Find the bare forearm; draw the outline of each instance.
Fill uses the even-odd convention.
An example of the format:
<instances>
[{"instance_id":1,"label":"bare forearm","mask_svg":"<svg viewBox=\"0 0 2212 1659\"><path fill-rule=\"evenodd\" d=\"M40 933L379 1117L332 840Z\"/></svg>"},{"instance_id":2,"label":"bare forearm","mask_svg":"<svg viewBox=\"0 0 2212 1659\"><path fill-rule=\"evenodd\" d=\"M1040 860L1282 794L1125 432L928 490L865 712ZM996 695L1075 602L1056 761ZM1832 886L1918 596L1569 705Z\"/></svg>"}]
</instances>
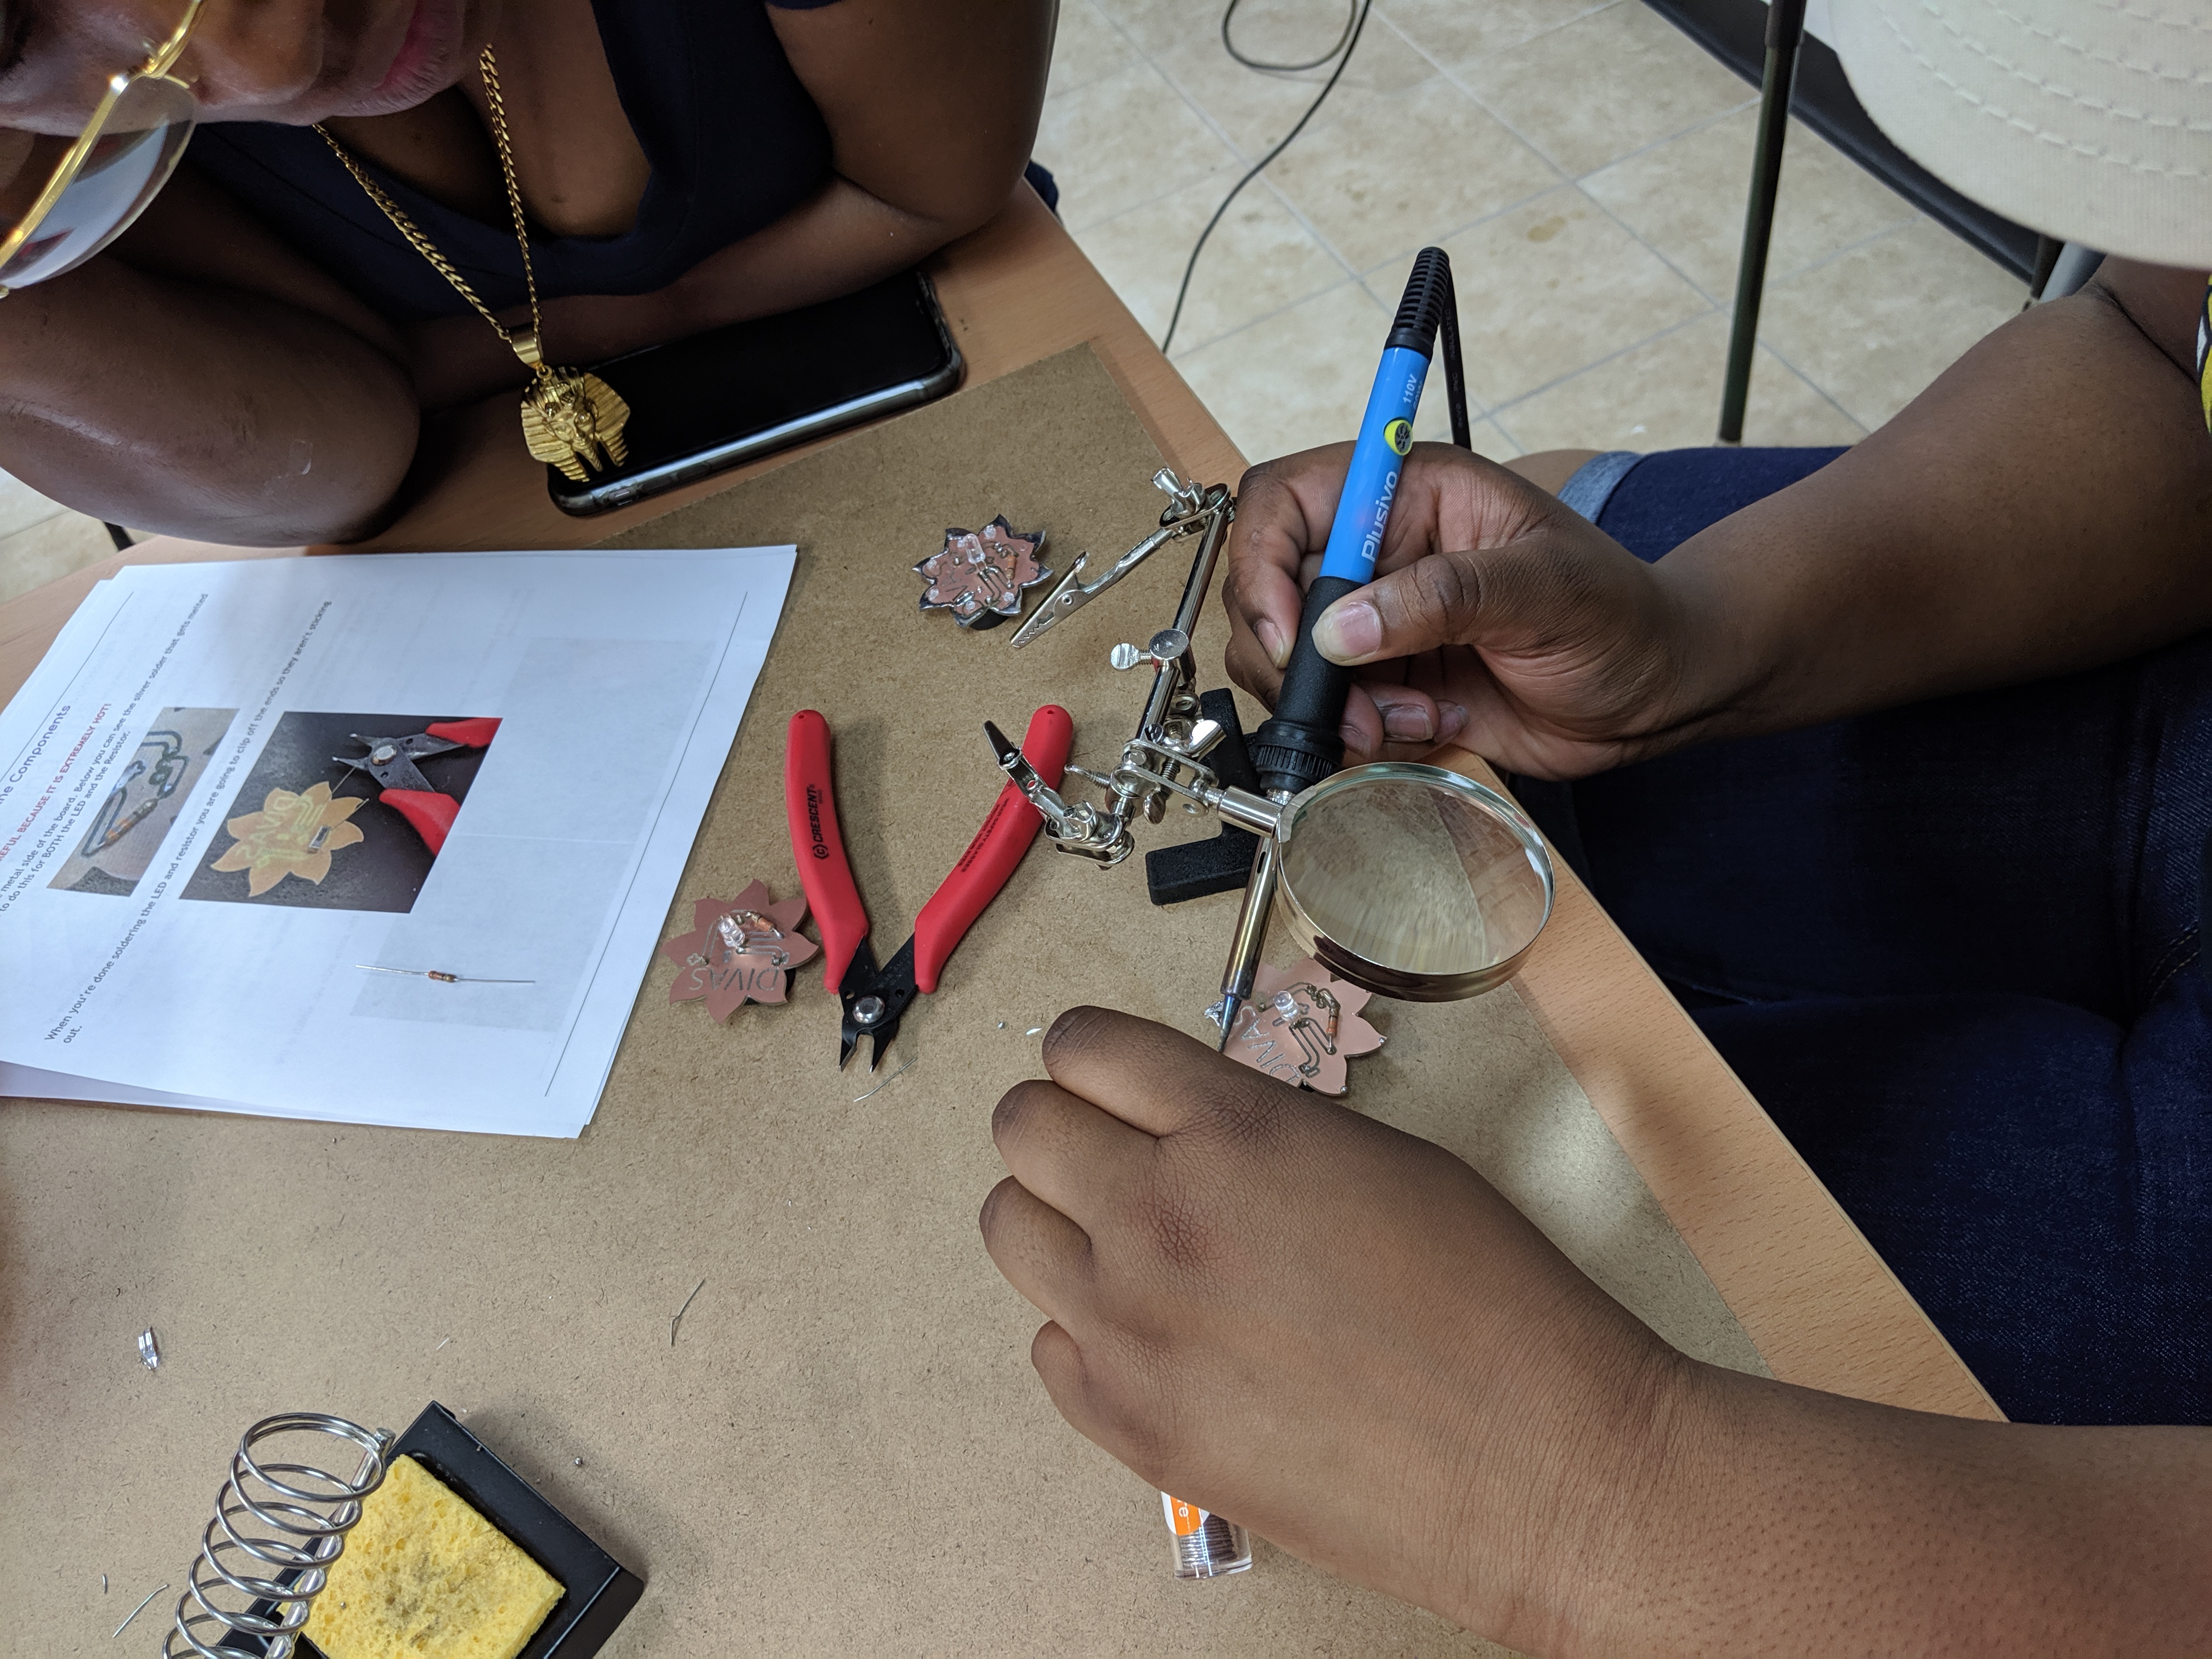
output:
<instances>
[{"instance_id":1,"label":"bare forearm","mask_svg":"<svg viewBox=\"0 0 2212 1659\"><path fill-rule=\"evenodd\" d=\"M1569 1620L1576 1650L1605 1654L2197 1655L2212 1650L2212 1430L2172 1428L2059 1428L1972 1422L1876 1406L1701 1367L1669 1425L1655 1502L1614 1528L1617 1547L1592 1566L1585 1606Z\"/></svg>"},{"instance_id":2,"label":"bare forearm","mask_svg":"<svg viewBox=\"0 0 2212 1659\"><path fill-rule=\"evenodd\" d=\"M327 319L274 301L150 276L106 258L74 274L0 300L0 357L9 368L0 401L0 466L70 507L117 522L230 544L269 545L346 538L370 529L399 487L415 451L417 416L413 389L395 362Z\"/></svg>"},{"instance_id":3,"label":"bare forearm","mask_svg":"<svg viewBox=\"0 0 2212 1659\"><path fill-rule=\"evenodd\" d=\"M572 296L545 306L548 340L562 361L586 362L848 294L914 264L999 214L1021 179L1042 104L1054 14L1050 0L846 0L833 8L771 9L771 21L797 74L822 112L831 138L831 172L817 191L775 222L708 257L665 290L640 296ZM411 360L426 408L444 408L520 380L512 360L477 319L457 317L416 331ZM943 88L982 88L956 120L945 119Z\"/></svg>"},{"instance_id":4,"label":"bare forearm","mask_svg":"<svg viewBox=\"0 0 2212 1659\"><path fill-rule=\"evenodd\" d=\"M773 315L859 289L919 262L972 225L942 223L883 202L848 181L833 179L799 208L751 236L716 252L665 289L638 296L577 295L544 304L547 337L562 362L588 363L742 320ZM410 358L425 409L447 408L523 382L526 372L478 317L447 318L411 331ZM526 309L502 317L510 325L526 325Z\"/></svg>"},{"instance_id":5,"label":"bare forearm","mask_svg":"<svg viewBox=\"0 0 2212 1659\"><path fill-rule=\"evenodd\" d=\"M773 314L852 291L915 264L975 225L967 220L945 222L878 198L849 180L833 177L813 198L784 218L705 260L676 284L682 300L703 313L720 313L716 320Z\"/></svg>"},{"instance_id":6,"label":"bare forearm","mask_svg":"<svg viewBox=\"0 0 2212 1659\"><path fill-rule=\"evenodd\" d=\"M2118 302L2100 289L2027 313L1985 339L1889 424L1812 477L1716 525L1677 549L1659 568L1700 624L1710 682L1705 737L1776 730L1938 695L2055 675L2118 659L2212 625L2212 450L2188 375Z\"/></svg>"}]
</instances>

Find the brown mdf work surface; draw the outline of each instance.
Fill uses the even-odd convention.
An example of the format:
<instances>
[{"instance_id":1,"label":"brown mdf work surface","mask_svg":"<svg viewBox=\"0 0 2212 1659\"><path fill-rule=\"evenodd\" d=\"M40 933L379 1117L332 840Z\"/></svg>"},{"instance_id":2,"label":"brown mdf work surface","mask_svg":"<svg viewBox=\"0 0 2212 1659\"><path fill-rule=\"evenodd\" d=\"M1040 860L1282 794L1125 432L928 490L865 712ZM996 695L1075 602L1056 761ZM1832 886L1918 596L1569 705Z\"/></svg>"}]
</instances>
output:
<instances>
[{"instance_id":1,"label":"brown mdf work surface","mask_svg":"<svg viewBox=\"0 0 2212 1659\"><path fill-rule=\"evenodd\" d=\"M1038 848L972 933L876 1078L835 1069L836 1001L802 970L791 1007L743 1010L725 1028L665 1000L671 965L653 965L595 1124L576 1142L541 1142L36 1103L0 1106L0 1595L13 1610L6 1651L109 1651L108 1632L149 1588L171 1583L129 1637L152 1647L174 1601L239 1430L269 1411L323 1408L397 1426L439 1398L649 1583L610 1652L1483 1651L1474 1638L1264 1550L1254 1575L1206 1586L1172 1583L1157 1499L1054 1414L1025 1359L1037 1317L992 1270L974 1233L974 1209L1000 1171L986 1132L991 1103L1036 1066L1036 1028L1077 1000L1108 1002L1191 1030L1218 975L1234 896L1154 910L1136 865L1103 873ZM794 890L780 798L784 721L795 707L821 708L836 730L841 811L879 951L893 950L983 815L997 785L977 728L987 714L1011 729L1048 697L1074 712L1079 757L1112 753L1133 721L1139 688L1103 665L1107 646L1158 625L1188 564L1175 549L1031 649L917 613L912 564L943 530L997 513L1051 533L1047 562L1121 550L1158 510L1148 478L1159 453L1210 478L1236 462L1169 370L1147 391L1099 354L1071 353L772 471L630 540L682 545L794 539L801 556L781 632L671 915L755 877ZM1387 1048L1354 1063L1354 1104L1469 1156L1620 1298L1690 1352L1804 1382L1932 1409L1992 1415L1984 1395L1572 878L1517 988L1459 1006L1379 1008ZM0 606L0 683L12 690L58 623ZM133 1340L149 1323L162 1334L162 1370L140 1367ZM1200 626L1200 660L1218 664L1218 610ZM668 1318L703 1278L675 1343Z\"/></svg>"},{"instance_id":2,"label":"brown mdf work surface","mask_svg":"<svg viewBox=\"0 0 2212 1659\"><path fill-rule=\"evenodd\" d=\"M1177 1585L1156 1498L1058 1419L1026 1363L1037 1316L996 1275L975 1233L975 1208L1001 1171L987 1134L991 1104L1037 1065L1037 1031L1070 1003L1095 999L1194 1031L1213 992L1237 896L1156 910L1134 864L1106 872L1038 848L981 919L877 1074L836 1068L837 1004L804 969L789 1006L743 1009L726 1027L666 997L673 965L653 963L594 1124L573 1144L18 1102L0 1116L0 1235L9 1266L1 1315L0 1589L52 1652L104 1642L112 1604L87 1606L98 1572L132 1595L185 1572L234 1436L261 1414L304 1407L395 1425L440 1399L649 1583L611 1652L886 1651L1486 1652L1487 1645L1418 1610L1345 1586L1270 1550L1246 1579ZM1118 550L1153 520L1158 450L1081 348L869 433L620 538L629 544L732 545L787 538L800 555L777 638L671 913L672 932L702 895L732 896L754 876L794 891L780 777L788 714L819 708L835 732L840 816L880 952L894 949L998 793L980 720L1018 726L1046 699L1071 708L1083 757L1117 749L1144 688L1104 662L1113 641L1150 630L1173 606L1189 556L1175 547L1027 651L919 611L913 564L953 525L992 515L1048 532L1048 560ZM1355 1104L1467 1155L1606 1287L1687 1352L1757 1370L1805 1340L1788 1320L1729 1307L1622 1148L1668 1149L1632 1114L1617 1140L1545 1027L1592 1025L1584 1066L1607 1073L1601 1024L1573 1009L1578 960L1619 945L1572 886L1520 990L1442 1006L1371 1006L1387 1047L1354 1063ZM161 1334L161 1370L141 1368L131 1340L149 1323ZM1615 973L1609 996L1635 1022L1654 1019ZM1710 1231L1723 1260L1759 1217ZM1793 1306L1850 1291L1809 1274ZM1761 1177L1808 1180L1779 1154ZM672 1341L670 1318L703 1279Z\"/></svg>"}]
</instances>

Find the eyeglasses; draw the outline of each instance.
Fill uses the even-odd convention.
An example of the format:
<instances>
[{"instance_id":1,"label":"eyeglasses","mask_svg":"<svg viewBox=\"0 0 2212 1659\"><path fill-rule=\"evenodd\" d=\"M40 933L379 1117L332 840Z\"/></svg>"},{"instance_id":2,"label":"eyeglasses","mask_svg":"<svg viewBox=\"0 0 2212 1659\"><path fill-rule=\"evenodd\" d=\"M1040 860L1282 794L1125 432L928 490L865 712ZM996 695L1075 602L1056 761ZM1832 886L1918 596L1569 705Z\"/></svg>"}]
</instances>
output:
<instances>
[{"instance_id":1,"label":"eyeglasses","mask_svg":"<svg viewBox=\"0 0 2212 1659\"><path fill-rule=\"evenodd\" d=\"M181 54L204 0L187 0L184 15L173 32L138 68L112 75L87 127L74 139L12 131L0 131L0 223L10 227L0 240L0 296L81 265L133 223L172 175L196 124L197 106L188 86L168 74Z\"/></svg>"}]
</instances>

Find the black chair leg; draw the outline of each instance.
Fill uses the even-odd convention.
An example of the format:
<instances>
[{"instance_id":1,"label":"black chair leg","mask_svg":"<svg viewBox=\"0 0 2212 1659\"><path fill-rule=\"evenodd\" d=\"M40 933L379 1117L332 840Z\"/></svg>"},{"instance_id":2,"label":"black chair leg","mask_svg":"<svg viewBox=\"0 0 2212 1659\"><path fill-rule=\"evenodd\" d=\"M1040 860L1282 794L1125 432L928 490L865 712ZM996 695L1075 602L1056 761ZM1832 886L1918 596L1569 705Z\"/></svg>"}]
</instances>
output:
<instances>
[{"instance_id":1,"label":"black chair leg","mask_svg":"<svg viewBox=\"0 0 2212 1659\"><path fill-rule=\"evenodd\" d=\"M1728 445L1741 444L1795 72L1804 30L1806 0L1770 0L1759 130L1740 265L1717 441Z\"/></svg>"},{"instance_id":2,"label":"black chair leg","mask_svg":"<svg viewBox=\"0 0 2212 1659\"><path fill-rule=\"evenodd\" d=\"M2040 298L2055 270L2065 246L2062 240L2039 234L2034 268L2031 275L2027 296L2022 309L2033 306Z\"/></svg>"}]
</instances>

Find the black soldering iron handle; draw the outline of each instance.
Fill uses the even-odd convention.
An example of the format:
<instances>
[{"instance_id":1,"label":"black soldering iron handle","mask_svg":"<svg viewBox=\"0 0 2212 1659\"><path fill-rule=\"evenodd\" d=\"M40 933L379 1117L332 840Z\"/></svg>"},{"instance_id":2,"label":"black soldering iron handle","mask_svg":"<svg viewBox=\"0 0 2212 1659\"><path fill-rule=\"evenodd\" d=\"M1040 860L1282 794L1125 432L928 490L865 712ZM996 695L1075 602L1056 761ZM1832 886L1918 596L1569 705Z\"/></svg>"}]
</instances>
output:
<instances>
[{"instance_id":1,"label":"black soldering iron handle","mask_svg":"<svg viewBox=\"0 0 2212 1659\"><path fill-rule=\"evenodd\" d=\"M1318 576L1305 594L1295 644L1269 719L1255 733L1250 750L1263 793L1294 794L1337 770L1342 761L1341 726L1352 670L1326 659L1313 642L1314 623L1325 609L1362 585L1347 578Z\"/></svg>"}]
</instances>

